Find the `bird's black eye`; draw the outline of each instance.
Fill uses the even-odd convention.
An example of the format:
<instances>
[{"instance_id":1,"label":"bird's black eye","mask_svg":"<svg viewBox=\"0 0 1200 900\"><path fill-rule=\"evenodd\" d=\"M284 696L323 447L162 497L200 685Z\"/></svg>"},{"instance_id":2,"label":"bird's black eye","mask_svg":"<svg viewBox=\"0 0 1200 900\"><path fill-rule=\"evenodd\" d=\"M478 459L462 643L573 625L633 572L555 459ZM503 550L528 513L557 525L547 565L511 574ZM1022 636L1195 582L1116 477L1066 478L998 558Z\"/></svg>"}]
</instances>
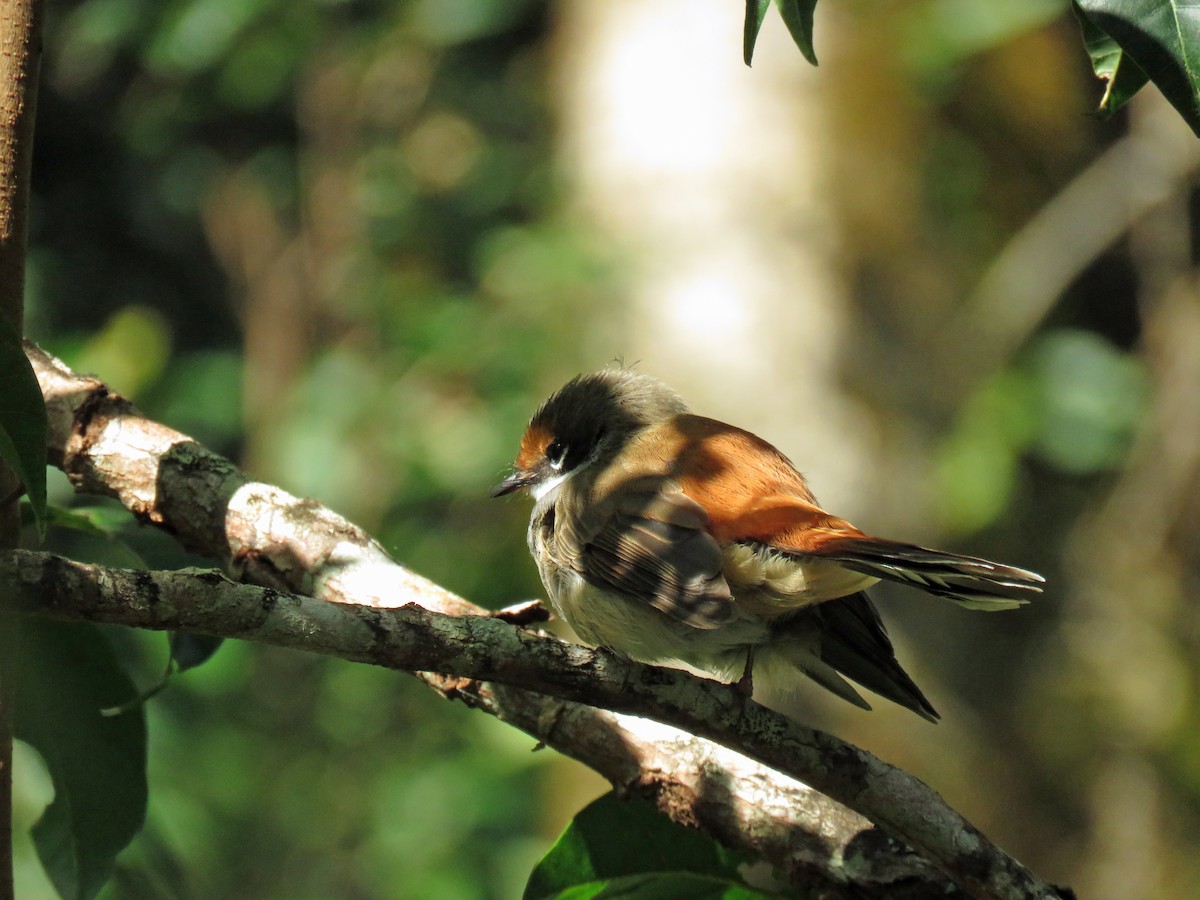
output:
<instances>
[{"instance_id":1,"label":"bird's black eye","mask_svg":"<svg viewBox=\"0 0 1200 900\"><path fill-rule=\"evenodd\" d=\"M557 469L561 467L565 458L566 446L560 442L554 441L549 444L545 450L545 456L552 466Z\"/></svg>"}]
</instances>

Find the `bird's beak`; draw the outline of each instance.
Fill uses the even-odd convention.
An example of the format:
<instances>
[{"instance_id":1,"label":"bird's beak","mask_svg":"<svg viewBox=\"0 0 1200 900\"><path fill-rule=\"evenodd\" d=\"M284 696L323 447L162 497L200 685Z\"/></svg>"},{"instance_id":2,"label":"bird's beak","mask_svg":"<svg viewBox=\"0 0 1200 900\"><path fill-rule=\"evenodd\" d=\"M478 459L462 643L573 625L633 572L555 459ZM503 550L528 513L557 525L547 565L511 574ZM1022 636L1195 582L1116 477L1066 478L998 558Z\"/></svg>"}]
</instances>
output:
<instances>
[{"instance_id":1,"label":"bird's beak","mask_svg":"<svg viewBox=\"0 0 1200 900\"><path fill-rule=\"evenodd\" d=\"M489 496L493 498L500 497L530 486L536 481L536 476L529 472L518 469L511 474L491 489Z\"/></svg>"}]
</instances>

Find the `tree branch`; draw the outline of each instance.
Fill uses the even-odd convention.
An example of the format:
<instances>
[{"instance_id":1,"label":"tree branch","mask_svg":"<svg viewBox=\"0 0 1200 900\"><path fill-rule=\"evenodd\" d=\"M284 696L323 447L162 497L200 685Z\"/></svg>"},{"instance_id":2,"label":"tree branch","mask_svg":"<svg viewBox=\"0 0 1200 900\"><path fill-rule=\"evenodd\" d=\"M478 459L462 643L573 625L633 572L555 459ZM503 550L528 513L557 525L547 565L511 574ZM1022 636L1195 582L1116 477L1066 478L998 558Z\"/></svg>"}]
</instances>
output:
<instances>
[{"instance_id":1,"label":"tree branch","mask_svg":"<svg viewBox=\"0 0 1200 900\"><path fill-rule=\"evenodd\" d=\"M676 820L699 825L731 845L763 856L796 876L820 869L832 883L850 883L845 851L866 835L861 820L794 782L797 778L864 816L918 851L961 888L978 897L1055 897L1061 894L1006 855L920 781L860 750L748 701L729 687L676 671L643 666L511 626L396 564L364 532L318 504L251 481L228 462L184 436L148 419L96 380L76 376L58 361L30 345L50 414L49 450L79 490L116 496L138 517L174 532L185 544L218 559L240 577L271 588L263 590L233 584L215 573L121 573L29 553L5 559L0 580L10 583L27 609L148 627L179 629L283 644L405 670L431 670L510 686L505 688L432 676L425 679L447 695L461 697L572 755L596 763L601 755L593 744L636 731L633 721L561 704L565 700L646 716L724 745L790 778L756 767L752 790L730 775L730 753L682 736L679 754L649 770L651 738L635 737L641 749L621 759L609 759L601 771L619 786L659 784L648 791ZM938 882L907 856L890 859L929 889ZM811 812L813 818L785 823L775 815L794 804ZM673 780L677 761L683 771L712 773L703 783ZM573 716L582 716L586 728L557 727ZM672 802L691 791L689 804Z\"/></svg>"},{"instance_id":2,"label":"tree branch","mask_svg":"<svg viewBox=\"0 0 1200 900\"><path fill-rule=\"evenodd\" d=\"M32 156L38 73L41 51L41 25L44 9L43 0L5 0L0 6L0 314L7 318L17 334L22 334L26 237L28 217L30 171Z\"/></svg>"}]
</instances>

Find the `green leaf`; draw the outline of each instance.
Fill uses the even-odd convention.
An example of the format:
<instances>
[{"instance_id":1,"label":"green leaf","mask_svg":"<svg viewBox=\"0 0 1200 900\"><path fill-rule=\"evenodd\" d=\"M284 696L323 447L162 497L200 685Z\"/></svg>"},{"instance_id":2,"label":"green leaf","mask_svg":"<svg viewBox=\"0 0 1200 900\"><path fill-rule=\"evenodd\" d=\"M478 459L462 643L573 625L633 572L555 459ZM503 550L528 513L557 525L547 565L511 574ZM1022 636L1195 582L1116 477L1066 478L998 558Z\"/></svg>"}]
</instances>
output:
<instances>
[{"instance_id":1,"label":"green leaf","mask_svg":"<svg viewBox=\"0 0 1200 900\"><path fill-rule=\"evenodd\" d=\"M181 673L202 664L212 657L223 642L222 638L178 632L172 632L169 637L171 654L175 667L175 671Z\"/></svg>"},{"instance_id":2,"label":"green leaf","mask_svg":"<svg viewBox=\"0 0 1200 900\"><path fill-rule=\"evenodd\" d=\"M75 547L72 552L77 560L124 568L147 569L146 561L117 533L121 527L133 521L129 513L119 506L115 508L103 506L64 508L51 504L46 509L46 529L63 529L94 540ZM21 511L23 528L36 524L31 505L23 501Z\"/></svg>"},{"instance_id":3,"label":"green leaf","mask_svg":"<svg viewBox=\"0 0 1200 900\"><path fill-rule=\"evenodd\" d=\"M746 8L744 25L743 48L743 56L746 66L751 66L755 44L771 0L746 0Z\"/></svg>"},{"instance_id":4,"label":"green leaf","mask_svg":"<svg viewBox=\"0 0 1200 900\"><path fill-rule=\"evenodd\" d=\"M107 540L113 537L112 532L101 525L89 512L79 509L69 509L52 504L47 507L46 514L46 525L51 528L60 528L102 538Z\"/></svg>"},{"instance_id":5,"label":"green leaf","mask_svg":"<svg viewBox=\"0 0 1200 900\"><path fill-rule=\"evenodd\" d=\"M814 66L818 64L812 42L814 10L817 0L775 0L778 10L794 41L806 59Z\"/></svg>"},{"instance_id":6,"label":"green leaf","mask_svg":"<svg viewBox=\"0 0 1200 900\"><path fill-rule=\"evenodd\" d=\"M1072 8L1081 29L1084 45L1090 57L1093 71L1107 85L1096 112L1103 118L1108 118L1128 101L1147 82L1148 77L1132 58L1125 54L1117 42L1093 22L1080 6L1078 0L1073 0Z\"/></svg>"},{"instance_id":7,"label":"green leaf","mask_svg":"<svg viewBox=\"0 0 1200 900\"><path fill-rule=\"evenodd\" d=\"M23 485L32 507L39 534L44 535L46 524L46 440L47 420L43 397L35 374L24 352L20 337L5 318L0 315L0 458L9 465Z\"/></svg>"},{"instance_id":8,"label":"green leaf","mask_svg":"<svg viewBox=\"0 0 1200 900\"><path fill-rule=\"evenodd\" d=\"M743 860L698 831L676 824L644 800L623 801L610 791L580 812L534 869L524 891L524 900L541 900L548 897L590 898L607 887L611 890L621 883L632 889L640 884L655 886L642 892L613 893L607 895L626 897L758 897L757 893L723 893L732 889L749 891L738 875L737 867ZM679 893L662 893L663 885L678 883L685 875L704 876L722 889L709 893L686 890ZM638 876L638 880L628 882L625 876Z\"/></svg>"},{"instance_id":9,"label":"green leaf","mask_svg":"<svg viewBox=\"0 0 1200 900\"><path fill-rule=\"evenodd\" d=\"M1200 6L1192 0L1078 0L1078 4L1095 28L1107 35L1137 64L1181 115L1196 134L1200 136Z\"/></svg>"},{"instance_id":10,"label":"green leaf","mask_svg":"<svg viewBox=\"0 0 1200 900\"><path fill-rule=\"evenodd\" d=\"M13 679L15 701L14 734L41 754L52 780L56 797L33 828L33 838L40 858L57 891L68 900L85 900L95 896L112 874L116 856L142 827L147 803L145 722L140 710L113 719L101 716L101 708L123 701L136 691L120 666L102 634L91 625L71 625L36 619L6 619L2 624L4 677Z\"/></svg>"},{"instance_id":11,"label":"green leaf","mask_svg":"<svg viewBox=\"0 0 1200 900\"><path fill-rule=\"evenodd\" d=\"M776 896L750 888L740 881L722 877L698 875L685 872L665 872L663 873L632 875L574 885L551 895L556 900L591 900L598 897L626 900L772 900Z\"/></svg>"}]
</instances>

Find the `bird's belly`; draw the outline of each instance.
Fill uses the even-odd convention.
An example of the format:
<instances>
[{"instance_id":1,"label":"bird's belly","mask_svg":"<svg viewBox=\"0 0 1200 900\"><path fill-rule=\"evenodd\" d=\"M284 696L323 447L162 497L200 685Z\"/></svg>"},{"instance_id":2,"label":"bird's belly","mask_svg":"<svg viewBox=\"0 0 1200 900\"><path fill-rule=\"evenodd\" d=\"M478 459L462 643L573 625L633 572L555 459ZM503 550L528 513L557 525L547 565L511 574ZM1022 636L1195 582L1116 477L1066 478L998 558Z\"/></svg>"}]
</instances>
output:
<instances>
[{"instance_id":1,"label":"bird's belly","mask_svg":"<svg viewBox=\"0 0 1200 900\"><path fill-rule=\"evenodd\" d=\"M801 558L784 554L762 545L736 543L726 547L723 552L722 572L739 607L747 613L769 619L812 604L850 595L876 584L880 579L849 570L832 560Z\"/></svg>"},{"instance_id":2,"label":"bird's belly","mask_svg":"<svg viewBox=\"0 0 1200 900\"><path fill-rule=\"evenodd\" d=\"M725 681L735 681L743 675L749 648L768 640L769 628L764 621L748 616L739 617L719 628L699 629L674 619L643 601L605 590L589 583L577 573L560 570L549 578L544 578L553 607L584 642L604 647L640 662L686 667Z\"/></svg>"}]
</instances>

